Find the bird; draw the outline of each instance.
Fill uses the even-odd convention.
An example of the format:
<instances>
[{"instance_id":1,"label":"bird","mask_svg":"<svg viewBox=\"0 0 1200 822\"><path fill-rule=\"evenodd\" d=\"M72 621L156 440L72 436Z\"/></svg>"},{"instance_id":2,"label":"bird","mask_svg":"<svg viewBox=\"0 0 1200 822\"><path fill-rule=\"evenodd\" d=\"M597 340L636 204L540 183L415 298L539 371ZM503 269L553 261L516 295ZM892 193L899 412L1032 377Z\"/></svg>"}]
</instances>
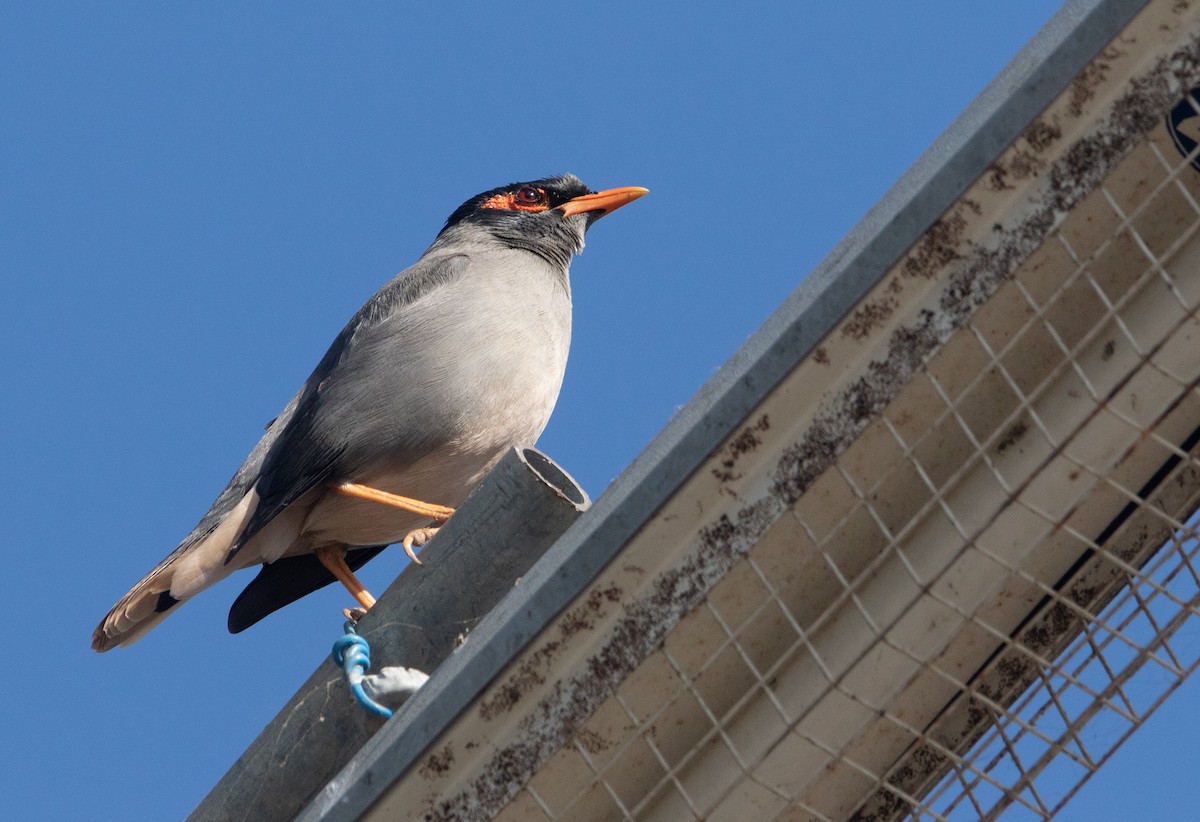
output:
<instances>
[{"instance_id":1,"label":"bird","mask_svg":"<svg viewBox=\"0 0 1200 822\"><path fill-rule=\"evenodd\" d=\"M586 232L595 221L649 192L633 186L594 192L572 173L493 188L458 206L417 262L385 283L347 323L297 393L274 420L197 525L177 547L117 601L92 634L92 648L101 652L136 642L189 599L241 569L260 568L230 608L227 628L236 634L276 610L338 579L365 610L375 602L353 573L389 545L401 542L407 554L424 544L511 446L534 443L548 422L564 377L571 334L570 261L583 250Z\"/></svg>"}]
</instances>

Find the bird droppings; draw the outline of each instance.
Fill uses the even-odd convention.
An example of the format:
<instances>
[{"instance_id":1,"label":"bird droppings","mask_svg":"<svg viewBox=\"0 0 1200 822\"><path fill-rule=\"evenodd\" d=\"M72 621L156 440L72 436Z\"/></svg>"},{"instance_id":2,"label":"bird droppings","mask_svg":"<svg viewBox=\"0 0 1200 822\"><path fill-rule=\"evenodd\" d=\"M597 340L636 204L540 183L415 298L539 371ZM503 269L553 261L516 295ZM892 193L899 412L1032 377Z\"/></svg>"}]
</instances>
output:
<instances>
[{"instance_id":1,"label":"bird droppings","mask_svg":"<svg viewBox=\"0 0 1200 822\"><path fill-rule=\"evenodd\" d=\"M582 605L564 611L557 621L559 638L542 644L519 665L516 671L497 686L497 693L480 703L479 714L484 720L491 721L516 706L526 692L546 682L548 673L563 645L573 636L581 631L590 630L605 613L605 604L614 604L620 601L623 591L613 584L590 592Z\"/></svg>"},{"instance_id":2,"label":"bird droppings","mask_svg":"<svg viewBox=\"0 0 1200 822\"><path fill-rule=\"evenodd\" d=\"M1082 71L1075 78L1071 83L1068 110L1069 115L1073 118L1077 118L1081 116L1087 103L1094 97L1096 89L1104 83L1110 69L1110 61L1121 56L1122 52L1110 45Z\"/></svg>"},{"instance_id":3,"label":"bird droppings","mask_svg":"<svg viewBox=\"0 0 1200 822\"><path fill-rule=\"evenodd\" d=\"M594 590L590 592L583 606L565 611L560 624L560 628L564 641L580 631L593 629L598 618L602 615L604 603L614 604L619 602L623 593L621 589L614 585L608 585L603 588Z\"/></svg>"},{"instance_id":4,"label":"bird droppings","mask_svg":"<svg viewBox=\"0 0 1200 822\"><path fill-rule=\"evenodd\" d=\"M599 648L587 660L582 673L553 682L521 720L518 741L500 748L461 791L439 803L430 820L487 819L500 811L549 757L579 734L590 717L640 662L659 648L667 634L794 503L904 387L926 361L1044 240L1051 229L1154 127L1183 91L1200 81L1200 45L1193 41L1157 63L1131 84L1104 119L1052 161L1043 157L1063 139L1068 119L1081 117L1120 51L1107 49L1069 89L1066 112L1042 115L982 177L982 186L1039 176L1042 190L1014 224L971 237L981 206L965 196L938 219L900 261L875 293L895 292L897 280L946 278L935 308L925 308L891 332L881 354L867 365L865 373L828 399L799 442L782 450L766 493L698 527L692 550L676 567L661 573L636 600L615 587L592 590L581 607L563 614L551 639L537 642L479 709L484 720L496 718L548 682L548 665L575 632L598 629L615 604L622 610ZM978 692L991 701L1010 700L1035 674L1031 663L1021 657L1002 658L999 654L981 670L992 678L979 682ZM1048 649L1078 628L1079 618L1067 605L1043 609L1023 630L1025 646ZM889 780L907 791L939 777L948 759L929 747L917 747ZM964 697L946 709L961 711L959 738L937 741L951 751L980 734L991 715L979 701ZM758 447L757 436L745 428L727 443L715 475L721 482L736 479L737 457ZM1095 608L1107 589L1102 576L1119 572L1112 564L1096 567L1096 577L1071 586L1066 596L1080 608ZM892 317L884 302L851 317L839 331L850 339ZM883 789L854 818L889 818L908 806ZM1023 423L1011 428L1000 445L1011 448L1028 432ZM818 362L828 362L828 353L820 347L810 355ZM1141 550L1131 545L1118 554L1132 559Z\"/></svg>"},{"instance_id":5,"label":"bird droppings","mask_svg":"<svg viewBox=\"0 0 1200 822\"><path fill-rule=\"evenodd\" d=\"M893 297L887 297L866 302L854 311L851 316L843 325L841 331L842 335L856 341L860 341L865 339L886 322L900 305L899 301Z\"/></svg>"},{"instance_id":6,"label":"bird droppings","mask_svg":"<svg viewBox=\"0 0 1200 822\"><path fill-rule=\"evenodd\" d=\"M744 427L740 434L733 438L724 449L725 454L721 459L719 465L711 469L712 475L721 482L732 482L741 478L742 474L735 471L738 459L745 454L752 453L763 443L760 435L770 429L770 423L768 414L763 414L754 422Z\"/></svg>"},{"instance_id":7,"label":"bird droppings","mask_svg":"<svg viewBox=\"0 0 1200 822\"><path fill-rule=\"evenodd\" d=\"M960 258L957 249L961 242L968 225L966 218L960 213L962 205L956 204L949 214L934 222L905 258L901 266L902 275L908 278L931 279L942 268Z\"/></svg>"},{"instance_id":8,"label":"bird droppings","mask_svg":"<svg viewBox=\"0 0 1200 822\"><path fill-rule=\"evenodd\" d=\"M1028 425L1024 420L1020 420L1009 429L999 441L996 446L997 453L1003 453L1009 448L1016 444L1028 431Z\"/></svg>"},{"instance_id":9,"label":"bird droppings","mask_svg":"<svg viewBox=\"0 0 1200 822\"><path fill-rule=\"evenodd\" d=\"M561 646L560 642L549 642L544 644L527 659L520 664L515 672L497 687L497 691L492 697L481 702L478 714L485 720L492 720L516 706L526 691L546 681L543 671L549 668L550 664L556 656Z\"/></svg>"},{"instance_id":10,"label":"bird droppings","mask_svg":"<svg viewBox=\"0 0 1200 822\"><path fill-rule=\"evenodd\" d=\"M586 728L576 732L575 737L583 748L590 754L594 756L602 753L612 748L614 743L606 739L599 734Z\"/></svg>"},{"instance_id":11,"label":"bird droppings","mask_svg":"<svg viewBox=\"0 0 1200 822\"><path fill-rule=\"evenodd\" d=\"M1030 125L1023 134L1023 138L1036 153L1044 153L1051 149L1062 136L1062 129L1056 124L1039 119Z\"/></svg>"},{"instance_id":12,"label":"bird droppings","mask_svg":"<svg viewBox=\"0 0 1200 822\"><path fill-rule=\"evenodd\" d=\"M1019 150L1014 152L1005 164L993 164L985 178L993 191L1015 190L1016 184L1036 175L1045 168L1046 162L1039 157L1037 152L1030 150Z\"/></svg>"},{"instance_id":13,"label":"bird droppings","mask_svg":"<svg viewBox=\"0 0 1200 822\"><path fill-rule=\"evenodd\" d=\"M424 778L429 779L442 775L449 771L455 761L454 755L449 743L437 751L428 755L418 769L418 773Z\"/></svg>"}]
</instances>

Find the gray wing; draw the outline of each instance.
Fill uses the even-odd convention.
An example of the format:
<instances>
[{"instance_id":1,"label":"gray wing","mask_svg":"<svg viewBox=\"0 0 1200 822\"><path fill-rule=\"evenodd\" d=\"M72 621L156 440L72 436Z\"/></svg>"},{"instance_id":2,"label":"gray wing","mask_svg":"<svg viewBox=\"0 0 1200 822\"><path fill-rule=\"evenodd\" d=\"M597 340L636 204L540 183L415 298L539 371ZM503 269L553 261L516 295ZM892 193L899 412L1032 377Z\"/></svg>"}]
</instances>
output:
<instances>
[{"instance_id":1,"label":"gray wing","mask_svg":"<svg viewBox=\"0 0 1200 822\"><path fill-rule=\"evenodd\" d=\"M428 259L423 258L389 282L361 308L337 337L294 401L294 407L280 428L280 433L267 445L254 479L259 500L256 510L226 558L227 563L243 545L285 508L313 488L331 480L341 470L354 432L353 425L329 425L330 414L354 412L344 407L331 410L322 390L328 381L336 378L339 368L354 355L356 348L404 326L395 320L405 308L445 284L462 276L468 265L467 255L457 254Z\"/></svg>"}]
</instances>

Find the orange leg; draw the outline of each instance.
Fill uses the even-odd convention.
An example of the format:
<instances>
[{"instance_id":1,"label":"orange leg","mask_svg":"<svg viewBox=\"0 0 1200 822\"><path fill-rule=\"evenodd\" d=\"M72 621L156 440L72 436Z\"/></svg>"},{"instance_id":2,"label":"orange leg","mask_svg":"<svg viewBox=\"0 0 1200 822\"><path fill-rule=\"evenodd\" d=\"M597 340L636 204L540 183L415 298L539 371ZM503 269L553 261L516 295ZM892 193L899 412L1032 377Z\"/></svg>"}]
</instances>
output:
<instances>
[{"instance_id":1,"label":"orange leg","mask_svg":"<svg viewBox=\"0 0 1200 822\"><path fill-rule=\"evenodd\" d=\"M346 549L341 546L326 546L319 548L315 552L318 559L346 588L355 599L367 610L374 606L376 600L357 579L345 562Z\"/></svg>"},{"instance_id":2,"label":"orange leg","mask_svg":"<svg viewBox=\"0 0 1200 822\"><path fill-rule=\"evenodd\" d=\"M443 524L453 514L455 509L444 506L433 504L383 491L355 483L342 483L333 487L339 493L392 506L431 518Z\"/></svg>"},{"instance_id":3,"label":"orange leg","mask_svg":"<svg viewBox=\"0 0 1200 822\"><path fill-rule=\"evenodd\" d=\"M388 505L433 519L439 526L445 523L454 512L453 508L429 503L383 491L355 483L342 483L332 487L339 493ZM402 544L405 552L415 563L421 564L413 549L414 545L421 546L438 531L437 527L415 529L405 537Z\"/></svg>"}]
</instances>

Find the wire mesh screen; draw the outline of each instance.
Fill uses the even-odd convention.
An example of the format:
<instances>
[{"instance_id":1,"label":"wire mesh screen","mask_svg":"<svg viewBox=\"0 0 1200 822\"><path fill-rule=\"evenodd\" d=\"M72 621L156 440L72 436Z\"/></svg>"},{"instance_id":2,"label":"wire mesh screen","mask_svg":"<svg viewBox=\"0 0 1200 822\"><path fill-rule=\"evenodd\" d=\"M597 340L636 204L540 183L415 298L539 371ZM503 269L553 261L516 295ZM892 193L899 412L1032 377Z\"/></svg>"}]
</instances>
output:
<instances>
[{"instance_id":1,"label":"wire mesh screen","mask_svg":"<svg viewBox=\"0 0 1200 822\"><path fill-rule=\"evenodd\" d=\"M1082 630L1050 668L1039 670L1033 685L1008 709L982 698L972 697L977 707L986 713L988 728L964 762L957 757L944 757L947 774L925 799L917 818L982 818L1009 809L1042 818L1051 816L1110 755L1195 668L1200 657L1200 631L1193 617L1197 603L1197 580L1193 563L1199 546L1194 533L1181 531L1147 568L1131 575L1131 584Z\"/></svg>"},{"instance_id":2,"label":"wire mesh screen","mask_svg":"<svg viewBox=\"0 0 1200 822\"><path fill-rule=\"evenodd\" d=\"M1200 321L1200 173L1182 114L1175 128L1157 128L1051 230L1046 240L946 342L881 414L617 690L521 790L502 818L777 819L1050 817L1200 662L1195 513L1200 502Z\"/></svg>"}]
</instances>

